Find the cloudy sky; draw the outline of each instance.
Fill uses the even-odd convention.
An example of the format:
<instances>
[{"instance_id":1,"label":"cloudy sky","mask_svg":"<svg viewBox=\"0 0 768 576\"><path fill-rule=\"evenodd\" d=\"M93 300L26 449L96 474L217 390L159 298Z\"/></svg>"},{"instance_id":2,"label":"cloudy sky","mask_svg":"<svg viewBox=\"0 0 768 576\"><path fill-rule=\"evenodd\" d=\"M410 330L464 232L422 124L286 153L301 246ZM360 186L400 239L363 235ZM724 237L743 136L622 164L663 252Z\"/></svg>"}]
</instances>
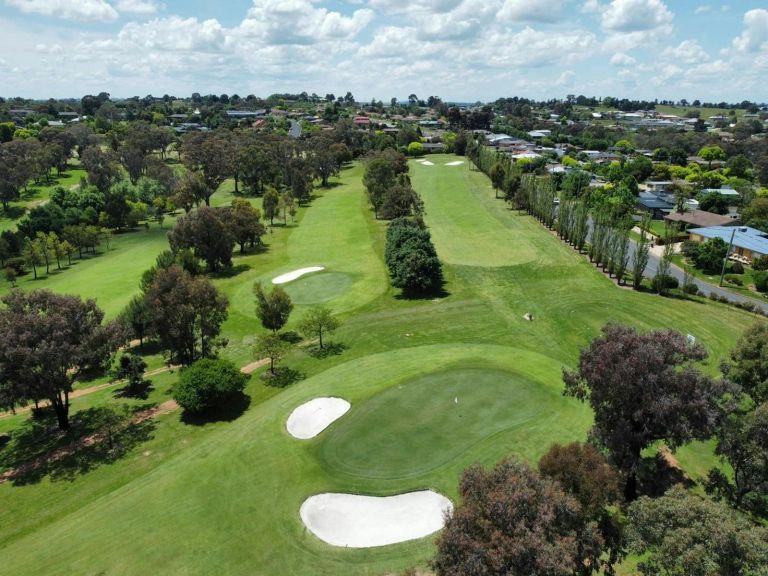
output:
<instances>
[{"instance_id":1,"label":"cloudy sky","mask_svg":"<svg viewBox=\"0 0 768 576\"><path fill-rule=\"evenodd\" d=\"M106 91L116 97L172 94L185 97L193 92L268 95L275 92L344 93L350 89L358 100L405 98L411 93L457 101L487 100L514 95L543 98L577 94L639 98L768 101L768 11L765 0L734 0L729 4L697 0L226 0L0 0L0 96L63 97Z\"/></svg>"}]
</instances>

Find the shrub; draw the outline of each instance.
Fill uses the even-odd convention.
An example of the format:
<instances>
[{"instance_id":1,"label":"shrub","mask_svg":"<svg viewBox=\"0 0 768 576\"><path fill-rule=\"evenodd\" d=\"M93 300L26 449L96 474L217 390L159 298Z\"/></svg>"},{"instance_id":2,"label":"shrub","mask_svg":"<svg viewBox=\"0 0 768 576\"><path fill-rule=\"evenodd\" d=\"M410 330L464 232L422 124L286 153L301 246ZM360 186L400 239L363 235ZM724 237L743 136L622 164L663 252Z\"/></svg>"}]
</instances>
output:
<instances>
[{"instance_id":1,"label":"shrub","mask_svg":"<svg viewBox=\"0 0 768 576\"><path fill-rule=\"evenodd\" d=\"M652 289L658 292L662 292L671 289L675 289L679 287L679 282L675 277L667 275L660 275L654 277L651 281Z\"/></svg>"},{"instance_id":2,"label":"shrub","mask_svg":"<svg viewBox=\"0 0 768 576\"><path fill-rule=\"evenodd\" d=\"M744 266L739 262L734 262L730 267L730 272L733 274L739 275L744 274Z\"/></svg>"},{"instance_id":3,"label":"shrub","mask_svg":"<svg viewBox=\"0 0 768 576\"><path fill-rule=\"evenodd\" d=\"M24 273L25 261L24 257L14 257L8 258L5 262L5 267L13 269L18 275L22 275Z\"/></svg>"},{"instance_id":4,"label":"shrub","mask_svg":"<svg viewBox=\"0 0 768 576\"><path fill-rule=\"evenodd\" d=\"M185 410L192 413L199 413L211 408L220 407L239 394L244 390L248 376L240 372L236 366L228 361L220 359L201 359L182 371L178 383L174 389L173 396L177 403Z\"/></svg>"},{"instance_id":5,"label":"shrub","mask_svg":"<svg viewBox=\"0 0 768 576\"><path fill-rule=\"evenodd\" d=\"M700 245L695 253L691 257L694 261L697 267L709 273L714 273L719 272L721 268L728 249L727 243L722 238L713 238Z\"/></svg>"},{"instance_id":6,"label":"shrub","mask_svg":"<svg viewBox=\"0 0 768 576\"><path fill-rule=\"evenodd\" d=\"M760 271L764 271L768 270L768 256L759 257L754 259L752 265L755 270Z\"/></svg>"},{"instance_id":7,"label":"shrub","mask_svg":"<svg viewBox=\"0 0 768 576\"><path fill-rule=\"evenodd\" d=\"M726 281L737 286L743 286L743 282L742 280L738 275L734 274L726 274L724 278Z\"/></svg>"},{"instance_id":8,"label":"shrub","mask_svg":"<svg viewBox=\"0 0 768 576\"><path fill-rule=\"evenodd\" d=\"M754 312L756 308L756 306L754 303L747 301L743 302L737 302L736 301L735 306L739 308L750 312Z\"/></svg>"},{"instance_id":9,"label":"shrub","mask_svg":"<svg viewBox=\"0 0 768 576\"><path fill-rule=\"evenodd\" d=\"M688 284L683 285L682 289L684 293L693 295L697 295L699 292L698 286L696 284L692 283L688 283Z\"/></svg>"},{"instance_id":10,"label":"shrub","mask_svg":"<svg viewBox=\"0 0 768 576\"><path fill-rule=\"evenodd\" d=\"M768 292L768 271L762 271L754 273L753 277L755 284L756 289L761 292Z\"/></svg>"},{"instance_id":11,"label":"shrub","mask_svg":"<svg viewBox=\"0 0 768 576\"><path fill-rule=\"evenodd\" d=\"M727 297L723 296L719 296L718 299L719 302L725 304L730 304L730 300Z\"/></svg>"},{"instance_id":12,"label":"shrub","mask_svg":"<svg viewBox=\"0 0 768 576\"><path fill-rule=\"evenodd\" d=\"M709 299L716 302L719 301L719 297L716 293L712 292L708 295Z\"/></svg>"}]
</instances>

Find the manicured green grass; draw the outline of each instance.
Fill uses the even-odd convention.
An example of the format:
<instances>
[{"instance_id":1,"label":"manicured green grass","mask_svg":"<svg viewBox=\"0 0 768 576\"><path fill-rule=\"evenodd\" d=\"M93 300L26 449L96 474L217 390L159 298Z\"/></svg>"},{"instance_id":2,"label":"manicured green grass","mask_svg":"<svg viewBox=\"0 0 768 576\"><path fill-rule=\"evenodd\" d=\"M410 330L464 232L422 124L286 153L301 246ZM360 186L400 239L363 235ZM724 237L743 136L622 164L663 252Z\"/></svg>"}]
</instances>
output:
<instances>
[{"instance_id":1,"label":"manicured green grass","mask_svg":"<svg viewBox=\"0 0 768 576\"><path fill-rule=\"evenodd\" d=\"M387 291L386 272L376 248L377 235L381 225L375 224L361 191L362 167L357 166L347 171L327 189L317 188L310 206L299 210L299 223L285 227L276 225L265 237L268 248L266 252L236 258L235 265L243 270L231 277L215 281L230 299L230 316L225 327L231 343L226 355L241 364L249 360L254 334L263 331L255 316L253 285L257 280L270 287L273 278L284 273L311 266L324 266L325 270L282 285L290 294L298 297L287 329L293 329L309 306L322 303L338 314L346 315L377 298ZM377 231L372 239L371 230Z\"/></svg>"},{"instance_id":2,"label":"manicured green grass","mask_svg":"<svg viewBox=\"0 0 768 576\"><path fill-rule=\"evenodd\" d=\"M10 203L9 212L0 211L0 232L15 229L18 222L25 214L28 210L49 200L51 192L58 187L70 188L73 186L78 185L81 179L86 177L85 171L70 164L69 169L56 177L49 183L41 183L40 185L30 184L26 191L22 191L21 196L18 201Z\"/></svg>"},{"instance_id":3,"label":"manicured green grass","mask_svg":"<svg viewBox=\"0 0 768 576\"><path fill-rule=\"evenodd\" d=\"M500 446L511 453L518 452L517 446L545 446L560 436L560 441L570 439L574 431L586 428L590 416L584 408L564 399L557 386L549 386L552 364L548 359L501 349L501 363L490 353L473 359L470 363L456 362L437 371L390 387L361 406L356 407L323 437L319 456L328 468L362 478L398 479L418 476L452 464L455 459L476 459L489 452L495 456ZM530 376L538 365L546 368L543 380L534 380ZM513 368L515 372L492 368L504 363Z\"/></svg>"},{"instance_id":4,"label":"manicured green grass","mask_svg":"<svg viewBox=\"0 0 768 576\"><path fill-rule=\"evenodd\" d=\"M713 373L742 330L756 319L746 312L706 302L682 301L621 289L535 221L495 200L485 177L462 166L445 167L455 156L429 156L435 166L412 165L412 181L425 200L427 221L445 267L447 295L434 299L403 301L388 287L382 258L384 223L374 221L363 194L360 167L343 172L339 186L319 191L310 208L300 211L298 224L267 235L268 251L236 258L236 274L214 280L231 298L230 317L223 330L231 342L222 354L242 364L250 360L250 342L260 330L253 315L251 288L254 279L268 282L280 273L311 265L326 265L327 271L286 286L305 299L324 298L345 322L332 339L347 347L340 355L319 359L300 347L285 362L308 378L282 390L265 387L256 376L249 383L250 408L237 419L198 426L183 423L178 413L157 419L152 438L120 460L65 481L46 480L24 487L0 483L0 554L5 572L21 574L274 574L383 575L426 564L433 553L433 538L371 550L346 550L325 545L304 529L297 514L302 501L314 493L336 491L383 495L430 487L456 499L459 471L473 463L488 465L509 454L535 462L551 443L584 439L592 416L587 407L562 396L561 368L574 366L580 351L607 321L627 322L642 329L672 327L695 336L712 354L704 369ZM287 433L284 422L292 410L313 397L338 395L352 402L352 410L315 439L300 442ZM709 445L696 445L678 451L678 460L698 478L716 462ZM75 399L73 410L114 400L105 395ZM174 375L159 376L155 400L165 398ZM346 289L321 279L338 273L353 279ZM287 328L293 328L306 307L298 304ZM531 323L522 318L527 311L535 316Z\"/></svg>"},{"instance_id":5,"label":"manicured green grass","mask_svg":"<svg viewBox=\"0 0 768 576\"><path fill-rule=\"evenodd\" d=\"M71 267L65 267L59 271L54 264L51 268L51 275L45 276L45 267L38 267L38 277L36 281L31 272L17 280L18 287L24 290L40 289L44 288L67 294L78 294L85 298L94 298L109 318L115 317L135 293L139 293L139 283L143 272L154 264L157 254L168 248L167 235L170 228L167 221L164 228L160 228L154 223L149 228L114 235L110 241L109 250L103 242L96 256L87 255L81 260L73 258ZM6 281L0 287L0 293L6 292L11 288Z\"/></svg>"}]
</instances>

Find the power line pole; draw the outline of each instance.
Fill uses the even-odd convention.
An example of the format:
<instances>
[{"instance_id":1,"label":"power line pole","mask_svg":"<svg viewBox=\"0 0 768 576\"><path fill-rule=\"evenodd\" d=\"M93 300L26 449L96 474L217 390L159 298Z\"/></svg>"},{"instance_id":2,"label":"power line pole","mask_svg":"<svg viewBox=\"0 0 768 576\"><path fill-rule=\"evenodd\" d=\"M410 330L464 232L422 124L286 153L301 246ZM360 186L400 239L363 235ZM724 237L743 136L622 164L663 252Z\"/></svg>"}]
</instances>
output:
<instances>
[{"instance_id":1,"label":"power line pole","mask_svg":"<svg viewBox=\"0 0 768 576\"><path fill-rule=\"evenodd\" d=\"M735 232L737 231L737 227L734 227L732 233L729 245L724 258L723 263L722 270L720 278L719 286L721 287L723 286L725 271L726 273L726 268L729 255L732 248L735 236Z\"/></svg>"}]
</instances>

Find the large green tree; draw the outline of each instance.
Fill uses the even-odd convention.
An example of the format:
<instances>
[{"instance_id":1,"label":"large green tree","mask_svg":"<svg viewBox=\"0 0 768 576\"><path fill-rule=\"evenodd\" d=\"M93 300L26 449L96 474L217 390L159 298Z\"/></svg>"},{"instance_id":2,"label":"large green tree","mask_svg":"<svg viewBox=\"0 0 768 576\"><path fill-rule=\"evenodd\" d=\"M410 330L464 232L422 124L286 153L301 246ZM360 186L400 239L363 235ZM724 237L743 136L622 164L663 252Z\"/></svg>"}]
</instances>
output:
<instances>
[{"instance_id":1,"label":"large green tree","mask_svg":"<svg viewBox=\"0 0 768 576\"><path fill-rule=\"evenodd\" d=\"M196 257L206 262L209 271L215 272L224 267L230 267L232 263L232 254L236 239L232 232L232 227L227 225L226 221L227 215L226 211L205 206L191 212L180 217L168 237L171 248L177 252L184 249L192 249Z\"/></svg>"},{"instance_id":2,"label":"large green tree","mask_svg":"<svg viewBox=\"0 0 768 576\"><path fill-rule=\"evenodd\" d=\"M167 351L182 364L187 365L202 357L208 357L214 354L217 348L225 344L219 337L221 326L228 316L227 310L228 300L206 278L194 278L175 264L168 268L157 270L145 296L147 305L151 312L153 329L157 334L163 349Z\"/></svg>"},{"instance_id":3,"label":"large green tree","mask_svg":"<svg viewBox=\"0 0 768 576\"><path fill-rule=\"evenodd\" d=\"M722 505L688 493L682 486L678 485L659 498L642 497L630 506L628 533L630 548L642 558L638 566L640 573L644 576L755 576L764 574L768 561L768 529L753 524L745 518Z\"/></svg>"}]
</instances>

